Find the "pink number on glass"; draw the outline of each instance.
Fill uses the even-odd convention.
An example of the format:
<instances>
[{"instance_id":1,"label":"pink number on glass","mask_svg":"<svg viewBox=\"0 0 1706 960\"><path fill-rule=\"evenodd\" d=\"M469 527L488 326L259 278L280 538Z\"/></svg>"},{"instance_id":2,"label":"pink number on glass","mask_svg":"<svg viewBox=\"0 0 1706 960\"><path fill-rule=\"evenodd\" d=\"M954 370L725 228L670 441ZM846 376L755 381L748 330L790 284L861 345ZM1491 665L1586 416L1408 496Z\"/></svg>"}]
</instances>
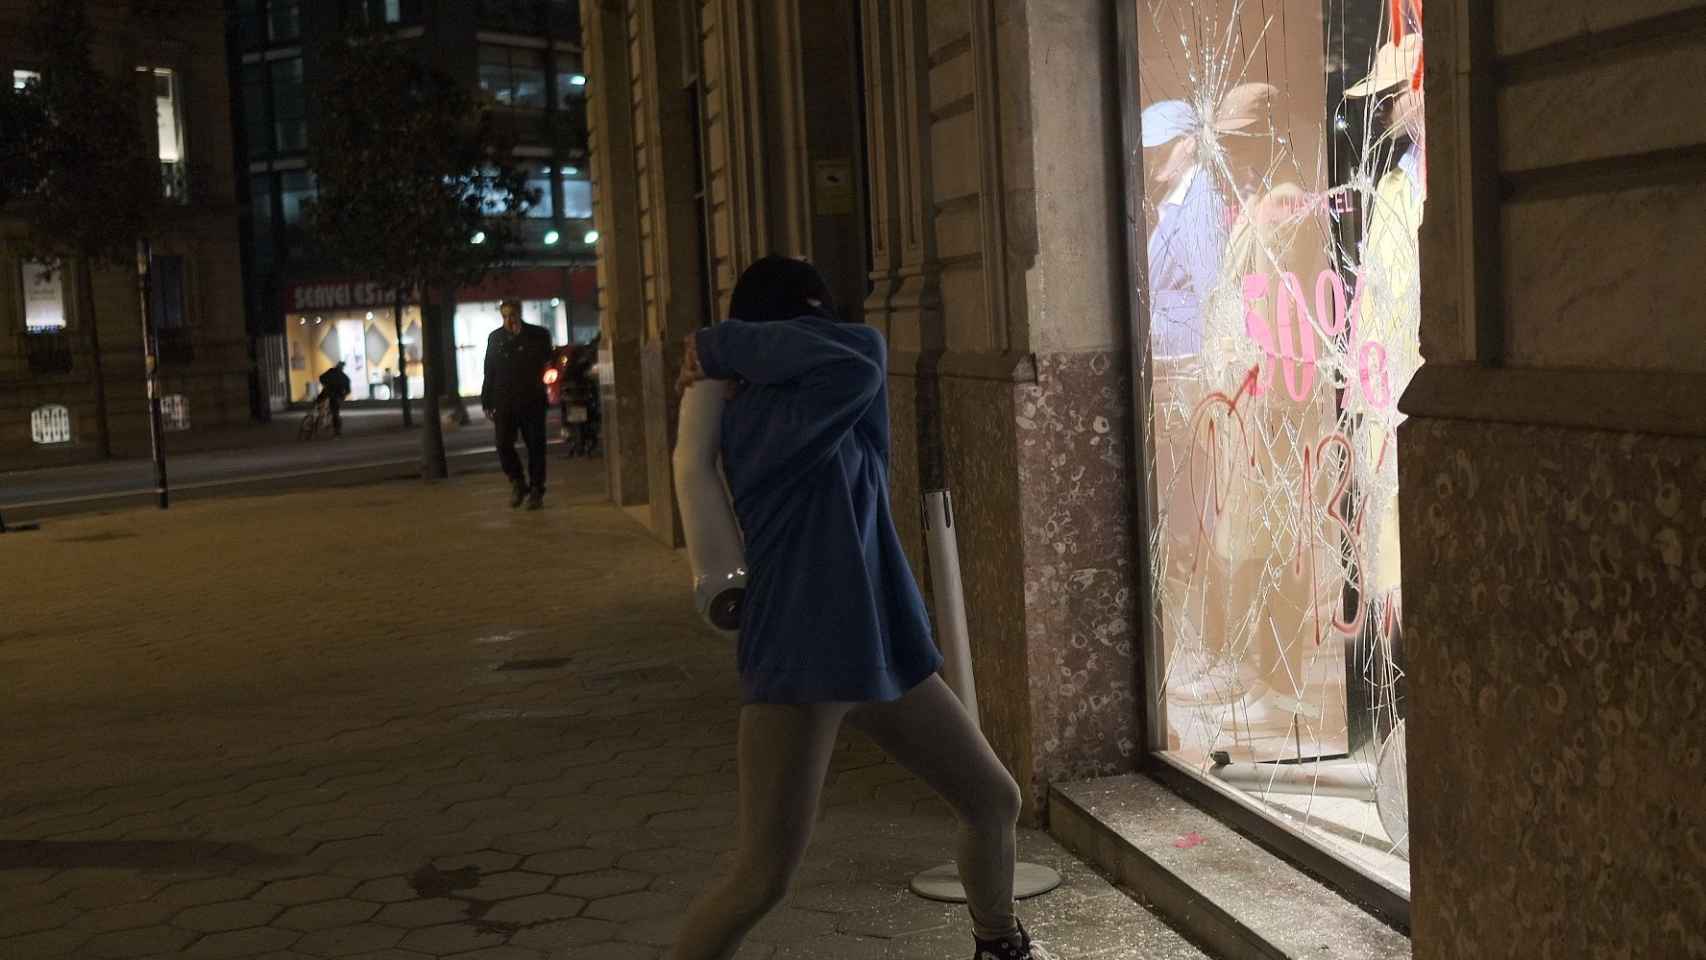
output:
<instances>
[{"instance_id":1,"label":"pink number on glass","mask_svg":"<svg viewBox=\"0 0 1706 960\"><path fill-rule=\"evenodd\" d=\"M1316 314L1322 326L1322 332L1330 337L1335 337L1345 332L1348 321L1346 307L1346 292L1343 281L1336 270L1326 269L1318 275L1315 292ZM1330 293L1332 299L1330 303L1326 300ZM1332 325L1327 325L1330 317Z\"/></svg>"},{"instance_id":2,"label":"pink number on glass","mask_svg":"<svg viewBox=\"0 0 1706 960\"><path fill-rule=\"evenodd\" d=\"M1270 359L1280 355L1261 303L1268 295L1270 288L1269 275L1252 273L1245 276L1243 282L1246 332ZM1272 387L1273 371L1271 360L1267 365L1267 374L1266 378L1258 377L1252 387L1251 396L1259 396Z\"/></svg>"},{"instance_id":3,"label":"pink number on glass","mask_svg":"<svg viewBox=\"0 0 1706 960\"><path fill-rule=\"evenodd\" d=\"M1375 409L1386 409L1391 405L1392 399L1387 370L1387 354L1383 345L1373 340L1363 344L1360 351L1360 379L1365 402Z\"/></svg>"},{"instance_id":4,"label":"pink number on glass","mask_svg":"<svg viewBox=\"0 0 1706 960\"><path fill-rule=\"evenodd\" d=\"M1295 401L1301 402L1307 399L1314 380L1316 353L1315 338L1300 282L1294 273L1282 273L1277 322L1280 359L1287 393ZM1294 353L1293 336L1293 310L1296 306L1296 332L1301 348L1301 353ZM1300 361L1303 367L1302 385L1296 383L1296 368Z\"/></svg>"}]
</instances>

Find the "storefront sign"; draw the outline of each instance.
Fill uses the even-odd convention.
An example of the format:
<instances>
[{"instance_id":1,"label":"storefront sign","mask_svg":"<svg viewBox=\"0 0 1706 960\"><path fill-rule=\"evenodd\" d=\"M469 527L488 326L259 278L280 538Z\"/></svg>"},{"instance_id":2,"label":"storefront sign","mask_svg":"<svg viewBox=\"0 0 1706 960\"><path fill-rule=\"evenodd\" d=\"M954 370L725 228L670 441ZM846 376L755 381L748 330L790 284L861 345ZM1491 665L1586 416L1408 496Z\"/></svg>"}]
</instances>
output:
<instances>
[{"instance_id":1,"label":"storefront sign","mask_svg":"<svg viewBox=\"0 0 1706 960\"><path fill-rule=\"evenodd\" d=\"M37 444L62 444L71 442L71 420L68 408L63 405L49 404L34 409L30 415L32 441Z\"/></svg>"},{"instance_id":2,"label":"storefront sign","mask_svg":"<svg viewBox=\"0 0 1706 960\"><path fill-rule=\"evenodd\" d=\"M393 301L393 290L381 284L357 281L317 281L291 285L285 289L285 310L292 313L318 310L365 309L391 305ZM412 302L412 297L405 296L405 302Z\"/></svg>"}]
</instances>

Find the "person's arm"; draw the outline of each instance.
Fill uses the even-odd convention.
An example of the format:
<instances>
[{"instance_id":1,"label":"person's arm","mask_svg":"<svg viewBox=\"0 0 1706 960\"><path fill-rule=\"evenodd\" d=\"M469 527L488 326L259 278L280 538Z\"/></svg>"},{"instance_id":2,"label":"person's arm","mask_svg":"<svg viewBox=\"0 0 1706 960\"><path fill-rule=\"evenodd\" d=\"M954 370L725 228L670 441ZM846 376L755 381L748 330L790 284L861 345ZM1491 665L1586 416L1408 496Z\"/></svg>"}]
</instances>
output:
<instances>
[{"instance_id":1,"label":"person's arm","mask_svg":"<svg viewBox=\"0 0 1706 960\"><path fill-rule=\"evenodd\" d=\"M749 323L731 319L696 334L697 361L706 379L735 380L777 388L785 399L777 405L762 448L767 465L756 473L767 474L774 470L797 475L830 456L880 392L884 378L883 369L855 347L795 322Z\"/></svg>"},{"instance_id":2,"label":"person's arm","mask_svg":"<svg viewBox=\"0 0 1706 960\"><path fill-rule=\"evenodd\" d=\"M481 402L483 410L487 416L491 416L492 410L492 399L497 368L492 347L492 339L489 335L484 358L484 369L481 393Z\"/></svg>"}]
</instances>

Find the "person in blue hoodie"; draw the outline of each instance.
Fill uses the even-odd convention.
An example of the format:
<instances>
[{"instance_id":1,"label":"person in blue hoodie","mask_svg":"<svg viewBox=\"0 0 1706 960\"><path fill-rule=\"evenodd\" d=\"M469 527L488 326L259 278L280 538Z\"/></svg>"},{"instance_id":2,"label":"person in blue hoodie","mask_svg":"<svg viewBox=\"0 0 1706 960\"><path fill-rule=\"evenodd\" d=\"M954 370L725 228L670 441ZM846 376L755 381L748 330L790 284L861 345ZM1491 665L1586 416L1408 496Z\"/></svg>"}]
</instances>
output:
<instances>
[{"instance_id":1,"label":"person in blue hoodie","mask_svg":"<svg viewBox=\"0 0 1706 960\"><path fill-rule=\"evenodd\" d=\"M736 652L742 701L738 732L739 848L734 870L705 892L689 910L669 956L674 960L724 960L734 954L747 932L784 898L807 847L840 725L848 721L936 790L958 815L962 825L955 859L968 896L977 960L1053 960L1027 934L1014 911L1015 828L1021 804L1020 789L937 671L941 663L921 597L892 521L888 482L890 443L885 342L879 330L860 324L837 322L828 286L816 268L801 260L771 255L744 271L731 297L730 319L689 336L679 388L707 379L731 383L721 425L723 469L744 538L748 583Z\"/></svg>"}]
</instances>

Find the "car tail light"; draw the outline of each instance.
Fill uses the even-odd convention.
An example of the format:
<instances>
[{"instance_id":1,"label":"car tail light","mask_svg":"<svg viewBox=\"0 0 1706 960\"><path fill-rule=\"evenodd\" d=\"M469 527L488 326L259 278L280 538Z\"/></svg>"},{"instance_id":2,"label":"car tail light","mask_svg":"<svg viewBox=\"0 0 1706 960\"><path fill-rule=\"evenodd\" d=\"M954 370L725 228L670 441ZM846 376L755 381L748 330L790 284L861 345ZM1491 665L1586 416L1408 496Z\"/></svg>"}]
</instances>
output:
<instances>
[{"instance_id":1,"label":"car tail light","mask_svg":"<svg viewBox=\"0 0 1706 960\"><path fill-rule=\"evenodd\" d=\"M543 382L547 385L555 384L559 378L559 371L555 368L551 368L544 373Z\"/></svg>"}]
</instances>

